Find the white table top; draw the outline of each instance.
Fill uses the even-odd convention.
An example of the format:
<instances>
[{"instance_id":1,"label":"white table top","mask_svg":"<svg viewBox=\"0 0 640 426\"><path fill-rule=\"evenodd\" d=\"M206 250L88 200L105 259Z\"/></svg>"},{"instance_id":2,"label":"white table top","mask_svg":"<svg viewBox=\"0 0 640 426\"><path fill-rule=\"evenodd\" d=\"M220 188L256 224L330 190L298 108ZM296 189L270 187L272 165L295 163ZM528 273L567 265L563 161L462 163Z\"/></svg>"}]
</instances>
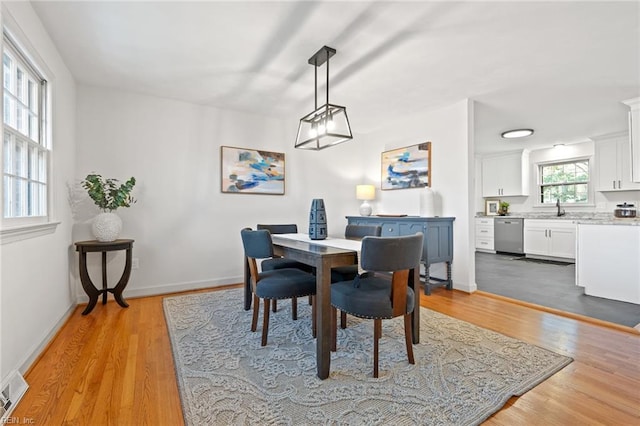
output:
<instances>
[{"instance_id":1,"label":"white table top","mask_svg":"<svg viewBox=\"0 0 640 426\"><path fill-rule=\"evenodd\" d=\"M336 238L328 237L322 240L313 240L309 238L308 234L298 233L292 233L288 234L277 234L276 237L299 241L343 249L356 251L358 260L358 268L361 273L364 272L360 266L360 254L362 243L358 240L353 240L341 238Z\"/></svg>"}]
</instances>

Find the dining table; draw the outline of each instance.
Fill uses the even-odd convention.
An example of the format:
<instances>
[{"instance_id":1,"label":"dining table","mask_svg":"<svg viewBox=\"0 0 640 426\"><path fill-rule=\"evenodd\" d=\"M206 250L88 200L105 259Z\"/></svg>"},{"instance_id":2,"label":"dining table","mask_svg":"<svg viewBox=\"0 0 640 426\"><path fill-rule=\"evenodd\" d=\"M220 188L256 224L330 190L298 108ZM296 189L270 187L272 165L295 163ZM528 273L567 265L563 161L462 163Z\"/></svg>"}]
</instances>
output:
<instances>
[{"instance_id":1,"label":"dining table","mask_svg":"<svg viewBox=\"0 0 640 426\"><path fill-rule=\"evenodd\" d=\"M331 327L331 269L335 267L358 264L361 241L329 237L322 240L311 240L308 234L272 234L273 250L275 255L291 259L315 267L316 283L316 319L317 323L316 348L317 376L321 379L328 378L330 371ZM412 315L412 336L414 345L419 343L420 310L417 302ZM415 294L419 295L420 282L419 265L414 269L410 270L408 284L413 290ZM245 310L250 309L252 297L251 287L249 279L248 266L245 266Z\"/></svg>"}]
</instances>

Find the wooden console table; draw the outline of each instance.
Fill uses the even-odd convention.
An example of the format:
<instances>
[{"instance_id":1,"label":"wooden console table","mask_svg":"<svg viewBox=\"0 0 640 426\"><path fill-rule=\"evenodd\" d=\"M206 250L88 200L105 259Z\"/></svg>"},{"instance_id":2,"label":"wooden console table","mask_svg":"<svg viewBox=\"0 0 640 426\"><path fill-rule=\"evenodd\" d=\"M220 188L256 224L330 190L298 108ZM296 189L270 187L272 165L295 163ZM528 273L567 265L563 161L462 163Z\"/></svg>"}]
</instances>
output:
<instances>
[{"instance_id":1,"label":"wooden console table","mask_svg":"<svg viewBox=\"0 0 640 426\"><path fill-rule=\"evenodd\" d=\"M446 285L446 289L452 289L451 266L453 258L453 225L454 217L432 217L410 216L387 217L375 216L347 216L348 223L358 225L377 225L382 226L382 236L396 236L411 235L421 231L424 235L421 263L425 265L425 294L430 295L432 285ZM429 271L432 264L446 262L446 279L431 277Z\"/></svg>"},{"instance_id":2,"label":"wooden console table","mask_svg":"<svg viewBox=\"0 0 640 426\"><path fill-rule=\"evenodd\" d=\"M96 304L101 293L102 295L102 305L106 304L108 291L114 294L114 298L119 305L123 307L129 306L121 295L126 286L130 276L132 264L132 248L134 240L130 239L120 239L110 242L100 242L95 240L75 242L76 249L79 253L79 270L81 282L84 290L89 297L89 303L81 315L86 315L92 311ZM120 279L114 288L107 288L107 269L106 264L107 252L120 250L126 250L126 260L124 270ZM100 291L92 282L87 269L87 252L102 252L102 288Z\"/></svg>"}]
</instances>

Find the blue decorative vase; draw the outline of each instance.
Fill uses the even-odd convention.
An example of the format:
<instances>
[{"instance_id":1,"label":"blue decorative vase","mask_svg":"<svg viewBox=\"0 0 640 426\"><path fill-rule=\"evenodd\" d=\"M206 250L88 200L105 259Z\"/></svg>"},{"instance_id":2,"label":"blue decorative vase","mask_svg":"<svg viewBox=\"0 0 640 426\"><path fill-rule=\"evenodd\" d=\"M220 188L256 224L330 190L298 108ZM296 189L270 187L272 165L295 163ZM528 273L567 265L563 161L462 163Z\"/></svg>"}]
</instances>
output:
<instances>
[{"instance_id":1,"label":"blue decorative vase","mask_svg":"<svg viewBox=\"0 0 640 426\"><path fill-rule=\"evenodd\" d=\"M324 203L323 199L313 199L311 204L309 224L309 235L310 239L315 240L321 240L327 238L327 221Z\"/></svg>"}]
</instances>

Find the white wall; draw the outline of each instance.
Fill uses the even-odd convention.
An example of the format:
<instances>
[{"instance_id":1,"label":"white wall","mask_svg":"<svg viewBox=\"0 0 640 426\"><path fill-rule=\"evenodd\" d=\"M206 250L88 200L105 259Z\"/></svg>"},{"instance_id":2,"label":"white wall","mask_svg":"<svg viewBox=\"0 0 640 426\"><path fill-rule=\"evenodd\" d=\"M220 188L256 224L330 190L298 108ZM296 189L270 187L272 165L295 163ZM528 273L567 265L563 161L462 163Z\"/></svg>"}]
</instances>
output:
<instances>
[{"instance_id":1,"label":"white wall","mask_svg":"<svg viewBox=\"0 0 640 426\"><path fill-rule=\"evenodd\" d=\"M394 122L385 129L365 137L366 151L362 153L365 159L364 165L366 180L380 186L380 154L384 151L428 141L432 141L432 188L436 194L436 209L439 216L454 217L454 258L452 270L454 288L469 292L476 291L475 274L474 248L470 245L473 228L475 181L475 167L473 137L473 105L471 101L464 100L453 105L432 111L424 111ZM418 215L420 211L420 189L404 189L406 190L379 191L373 205L374 213L383 213Z\"/></svg>"},{"instance_id":2,"label":"white wall","mask_svg":"<svg viewBox=\"0 0 640 426\"><path fill-rule=\"evenodd\" d=\"M38 237L2 245L1 254L1 343L0 379L4 381L13 370L23 371L32 362L57 328L75 306L76 301L71 288L69 276L69 265L74 255L71 243L72 219L67 194L67 183L73 179L75 172L75 82L28 2L2 2L2 19L31 50L35 52L52 74L47 76L53 89L53 149L50 185L53 191L53 220L61 221L54 233Z\"/></svg>"},{"instance_id":3,"label":"white wall","mask_svg":"<svg viewBox=\"0 0 640 426\"><path fill-rule=\"evenodd\" d=\"M123 236L135 239L133 256L139 258L140 269L134 270L124 296L129 297L241 282L242 274L240 228L261 223L297 223L301 232L308 231L308 212L312 198L323 198L327 209L329 235L343 235L347 215L357 214L359 201L355 199L355 186L360 183L380 183L380 153L389 147L389 132L373 135L355 135L354 140L319 152L293 149L298 119L282 120L194 105L167 99L80 85L78 89L78 181L90 171L121 179L135 176L138 181L134 194L139 202L130 208L118 210L124 222ZM456 216L454 281L463 289L471 289L468 273L468 212L469 174L460 159L467 158L467 102L443 110L416 116L403 124L404 136L393 140L400 146L432 138L434 142L434 189L442 193L442 215ZM278 196L220 193L220 145L254 148L284 152L286 156L286 195ZM80 188L76 194L74 240L91 239L90 222L98 211ZM121 272L124 254L111 254L109 260L109 274L115 276ZM90 261L93 275L97 277L99 265L97 257ZM405 200L410 206L415 190L405 190ZM81 287L76 284L78 300L86 299Z\"/></svg>"},{"instance_id":4,"label":"white wall","mask_svg":"<svg viewBox=\"0 0 640 426\"><path fill-rule=\"evenodd\" d=\"M133 257L139 259L139 269L133 271L124 297L164 293L240 282L242 278L242 251L239 233L243 227L255 227L257 223L297 223L301 232L307 232L309 207L313 198L325 198L330 233L340 236L346 223L344 216L358 206L353 193L359 177L358 143L344 144L322 152L301 151L293 148L298 119L289 121L195 105L167 99L80 85L78 89L78 182L91 171L123 180L135 175L137 183L133 193L138 202L129 208L117 210L124 223L122 237L135 239ZM286 182L285 195L222 194L220 186L220 149L222 145L285 152ZM73 231L74 240L91 239L90 223L98 210L76 184L74 215L77 221ZM114 253L109 256L109 276L118 277L122 270L124 253ZM99 278L99 255L89 260L92 276ZM86 300L74 268L78 300Z\"/></svg>"}]
</instances>

